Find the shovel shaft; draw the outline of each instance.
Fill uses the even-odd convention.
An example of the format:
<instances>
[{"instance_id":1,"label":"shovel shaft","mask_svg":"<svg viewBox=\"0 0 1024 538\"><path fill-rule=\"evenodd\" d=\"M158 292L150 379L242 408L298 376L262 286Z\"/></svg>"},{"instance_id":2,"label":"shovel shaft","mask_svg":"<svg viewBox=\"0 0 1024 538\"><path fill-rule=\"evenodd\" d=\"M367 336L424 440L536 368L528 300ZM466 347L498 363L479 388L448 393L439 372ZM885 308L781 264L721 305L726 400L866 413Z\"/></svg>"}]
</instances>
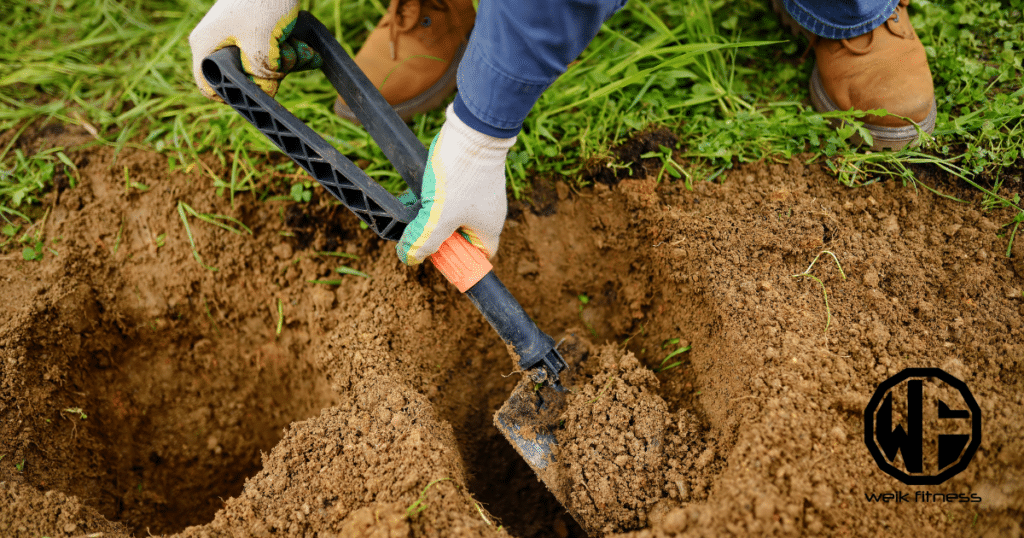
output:
<instances>
[{"instance_id":1,"label":"shovel shaft","mask_svg":"<svg viewBox=\"0 0 1024 538\"><path fill-rule=\"evenodd\" d=\"M461 292L466 294L505 343L515 351L521 371L535 370L531 374L536 382L548 381L558 387L559 373L567 366L557 351L554 340L538 328L519 303L492 271L492 266L482 251L472 245L458 232L454 232L430 258L437 269ZM534 370L538 365L545 368Z\"/></svg>"},{"instance_id":2,"label":"shovel shaft","mask_svg":"<svg viewBox=\"0 0 1024 538\"><path fill-rule=\"evenodd\" d=\"M509 345L517 356L520 369L530 375L535 382L548 382L558 389L562 388L559 382L559 373L568 366L557 350L554 340L538 328L527 313L493 272L488 272L485 276L465 293L505 343Z\"/></svg>"}]
</instances>

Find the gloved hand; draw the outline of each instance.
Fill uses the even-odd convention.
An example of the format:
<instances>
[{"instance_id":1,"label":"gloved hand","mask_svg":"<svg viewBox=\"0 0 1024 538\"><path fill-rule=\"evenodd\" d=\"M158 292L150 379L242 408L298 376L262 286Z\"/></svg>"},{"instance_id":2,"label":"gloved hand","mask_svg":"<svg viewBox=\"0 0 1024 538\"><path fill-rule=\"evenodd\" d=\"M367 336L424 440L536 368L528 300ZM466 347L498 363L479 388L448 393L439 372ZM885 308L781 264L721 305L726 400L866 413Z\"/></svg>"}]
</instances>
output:
<instances>
[{"instance_id":1,"label":"gloved hand","mask_svg":"<svg viewBox=\"0 0 1024 538\"><path fill-rule=\"evenodd\" d=\"M458 119L451 104L446 111L446 121L430 147L424 175L421 195L422 207L416 218L408 225L396 248L399 257L405 264L414 265L421 263L435 251L454 231L459 230L468 241L490 257L495 254L507 212L507 202L505 188L505 162L508 151L515 142L517 137L502 139L479 133Z\"/></svg>"},{"instance_id":2,"label":"gloved hand","mask_svg":"<svg viewBox=\"0 0 1024 538\"><path fill-rule=\"evenodd\" d=\"M272 96L276 94L280 80L289 72L317 68L322 64L322 58L306 44L289 38L299 10L298 0L218 0L191 33L189 39L193 57L193 74L196 84L205 96L218 99L202 75L200 62L210 54L227 46L236 46L240 49L243 68L266 93Z\"/></svg>"}]
</instances>

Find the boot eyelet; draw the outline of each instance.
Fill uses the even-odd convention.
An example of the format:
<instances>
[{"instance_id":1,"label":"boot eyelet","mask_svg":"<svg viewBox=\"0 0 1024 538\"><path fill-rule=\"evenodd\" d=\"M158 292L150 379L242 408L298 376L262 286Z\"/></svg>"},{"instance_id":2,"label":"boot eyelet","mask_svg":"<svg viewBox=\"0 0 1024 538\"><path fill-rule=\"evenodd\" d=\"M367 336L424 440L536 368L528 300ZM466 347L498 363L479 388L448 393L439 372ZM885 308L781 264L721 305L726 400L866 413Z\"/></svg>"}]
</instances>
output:
<instances>
[{"instance_id":1,"label":"boot eyelet","mask_svg":"<svg viewBox=\"0 0 1024 538\"><path fill-rule=\"evenodd\" d=\"M428 16L424 16L421 22L421 26L425 28L431 26L432 22L431 18Z\"/></svg>"}]
</instances>

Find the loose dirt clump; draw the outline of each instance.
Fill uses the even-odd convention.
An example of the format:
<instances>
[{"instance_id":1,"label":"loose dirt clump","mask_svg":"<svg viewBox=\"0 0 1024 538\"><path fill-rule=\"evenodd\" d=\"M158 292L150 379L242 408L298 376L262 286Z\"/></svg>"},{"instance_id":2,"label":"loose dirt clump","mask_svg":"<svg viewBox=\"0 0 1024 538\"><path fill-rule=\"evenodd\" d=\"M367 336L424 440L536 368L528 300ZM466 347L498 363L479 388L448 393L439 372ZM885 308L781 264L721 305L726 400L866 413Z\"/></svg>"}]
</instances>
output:
<instances>
[{"instance_id":1,"label":"loose dirt clump","mask_svg":"<svg viewBox=\"0 0 1024 538\"><path fill-rule=\"evenodd\" d=\"M310 203L258 201L248 192L219 197L209 174L168 170L164 157L125 148L119 155L104 148L73 154L81 179L46 202L47 218L36 226L46 247L42 260L24 261L18 248L0 255L0 289L10 311L0 326L0 533L13 536L74 536L103 531L105 537L179 533L183 536L586 536L640 537L750 535L943 535L1018 536L1024 511L1024 330L1024 243L1017 240L1008 259L1000 226L1014 217L1006 211L987 212L891 182L855 189L842 188L815 163L749 165L723 175L721 184L658 183L647 177L573 191L556 187L542 214L519 210L506 226L495 270L542 329L580 351L557 435L562 448L557 457L570 486L569 506L563 508L492 425L492 417L521 379L503 345L470 303L429 266L409 268L340 206L317 194ZM863 411L878 384L907 367L939 367L968 384L984 416L981 446L967 469L939 486L905 486L879 469L863 441ZM950 494L955 501L884 503L870 498L892 492ZM233 233L191 216L179 201L199 212L231 216L252 230ZM125 188L124 169L148 190ZM973 201L975 195L941 183L936 185Z\"/></svg>"},{"instance_id":2,"label":"loose dirt clump","mask_svg":"<svg viewBox=\"0 0 1024 538\"><path fill-rule=\"evenodd\" d=\"M647 156L652 153L661 153L664 148L673 149L679 144L679 137L666 127L652 127L632 134L626 141L610 149L611 157L594 159L584 167L581 179L588 182L597 182L612 186L627 178L642 178L658 175L664 165L663 158Z\"/></svg>"},{"instance_id":3,"label":"loose dirt clump","mask_svg":"<svg viewBox=\"0 0 1024 538\"><path fill-rule=\"evenodd\" d=\"M573 393L567 398L563 429L557 432L559 459L571 483L567 509L581 519L584 527L600 534L645 526L650 506L660 499L664 474L665 426L671 423L665 402L654 391L659 383L654 373L629 353L614 345L606 345L592 354L578 367ZM582 383L581 374L588 380Z\"/></svg>"},{"instance_id":4,"label":"loose dirt clump","mask_svg":"<svg viewBox=\"0 0 1024 538\"><path fill-rule=\"evenodd\" d=\"M0 506L5 507L0 513L0 536L38 536L43 532L33 532L37 529L47 529L46 534L60 536L81 536L85 529L93 533L108 533L115 536L124 535L126 529L120 524L109 521L93 509L82 504L80 499L55 490L43 492L30 488L20 488L13 483L0 482Z\"/></svg>"}]
</instances>

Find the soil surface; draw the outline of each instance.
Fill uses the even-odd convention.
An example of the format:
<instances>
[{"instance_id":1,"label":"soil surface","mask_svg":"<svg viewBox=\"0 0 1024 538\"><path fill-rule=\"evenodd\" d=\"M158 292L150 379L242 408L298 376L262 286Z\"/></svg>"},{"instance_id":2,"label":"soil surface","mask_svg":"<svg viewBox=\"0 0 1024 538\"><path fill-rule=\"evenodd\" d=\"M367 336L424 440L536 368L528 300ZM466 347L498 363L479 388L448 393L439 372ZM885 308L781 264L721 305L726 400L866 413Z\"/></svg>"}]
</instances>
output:
<instances>
[{"instance_id":1,"label":"soil surface","mask_svg":"<svg viewBox=\"0 0 1024 538\"><path fill-rule=\"evenodd\" d=\"M1019 536L1024 510L1024 240L1006 257L1006 212L978 212L977 196L937 177L935 186L973 201L965 205L888 181L857 189L843 188L816 163L744 165L712 184L685 185L609 175L579 193L557 182L541 209L514 202L495 270L541 328L553 335L574 366L564 406L548 424L559 443L554 470L567 495L564 508L492 424L492 417L521 379L502 343L471 305L431 267L404 268L389 244L360 229L355 218L316 189L311 202L256 201L250 193L217 196L213 177L201 170L168 172L166 158L130 148L73 153L79 177L51 195L37 229L46 246L41 260L23 261L19 246L0 253L0 291L9 307L0 324L0 536L339 536L624 536L633 537L753 535ZM966 469L939 486L905 486L878 468L864 442L864 410L879 383L908 367L939 367L966 383L982 409L981 446ZM894 492L960 495L929 502L870 502L868 496ZM252 230L236 234L192 216L179 202L201 213L231 216ZM961 407L957 399L926 383L925 393ZM894 390L896 420L908 405ZM925 461L935 460L935 442L925 442ZM125 173L149 190L125 186ZM369 276L337 273L345 265ZM224 170L212 157L205 167Z\"/></svg>"}]
</instances>

